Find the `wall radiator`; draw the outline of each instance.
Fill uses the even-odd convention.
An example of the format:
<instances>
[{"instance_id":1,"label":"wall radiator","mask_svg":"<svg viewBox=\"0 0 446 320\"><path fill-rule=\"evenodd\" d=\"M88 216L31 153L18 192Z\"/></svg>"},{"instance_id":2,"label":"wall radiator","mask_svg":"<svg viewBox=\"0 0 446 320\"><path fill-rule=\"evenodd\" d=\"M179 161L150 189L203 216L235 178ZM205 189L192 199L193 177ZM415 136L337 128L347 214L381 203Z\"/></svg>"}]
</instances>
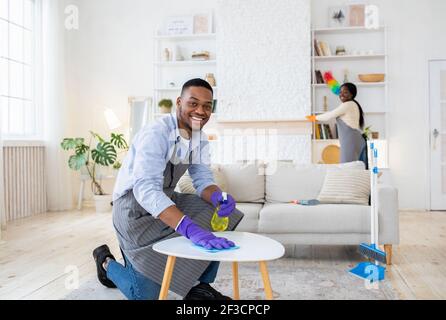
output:
<instances>
[{"instance_id":1,"label":"wall radiator","mask_svg":"<svg viewBox=\"0 0 446 320\"><path fill-rule=\"evenodd\" d=\"M3 153L4 177L5 203L6 221L11 221L47 211L46 189L45 166L45 146L3 146Z\"/></svg>"}]
</instances>

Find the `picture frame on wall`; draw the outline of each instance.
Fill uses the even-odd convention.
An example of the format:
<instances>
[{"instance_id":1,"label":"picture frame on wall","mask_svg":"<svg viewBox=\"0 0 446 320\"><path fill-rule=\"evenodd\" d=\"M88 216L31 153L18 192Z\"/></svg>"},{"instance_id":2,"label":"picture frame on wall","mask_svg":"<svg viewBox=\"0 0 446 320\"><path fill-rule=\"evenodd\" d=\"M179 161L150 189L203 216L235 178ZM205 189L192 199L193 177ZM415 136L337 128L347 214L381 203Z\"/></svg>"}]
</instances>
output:
<instances>
[{"instance_id":1,"label":"picture frame on wall","mask_svg":"<svg viewBox=\"0 0 446 320\"><path fill-rule=\"evenodd\" d=\"M208 34L212 33L212 23L213 25L212 16L212 12L208 13L198 14L194 15L194 34Z\"/></svg>"},{"instance_id":2,"label":"picture frame on wall","mask_svg":"<svg viewBox=\"0 0 446 320\"><path fill-rule=\"evenodd\" d=\"M332 28L336 28L349 26L348 25L348 6L333 6L328 8L328 26Z\"/></svg>"},{"instance_id":3,"label":"picture frame on wall","mask_svg":"<svg viewBox=\"0 0 446 320\"><path fill-rule=\"evenodd\" d=\"M350 28L351 27L364 27L365 25L365 10L366 6L363 4L353 4L349 6L349 12L348 19Z\"/></svg>"},{"instance_id":4,"label":"picture frame on wall","mask_svg":"<svg viewBox=\"0 0 446 320\"><path fill-rule=\"evenodd\" d=\"M192 16L176 16L168 17L166 20L166 29L165 31L166 35L192 35L194 31L194 16L190 15Z\"/></svg>"}]
</instances>

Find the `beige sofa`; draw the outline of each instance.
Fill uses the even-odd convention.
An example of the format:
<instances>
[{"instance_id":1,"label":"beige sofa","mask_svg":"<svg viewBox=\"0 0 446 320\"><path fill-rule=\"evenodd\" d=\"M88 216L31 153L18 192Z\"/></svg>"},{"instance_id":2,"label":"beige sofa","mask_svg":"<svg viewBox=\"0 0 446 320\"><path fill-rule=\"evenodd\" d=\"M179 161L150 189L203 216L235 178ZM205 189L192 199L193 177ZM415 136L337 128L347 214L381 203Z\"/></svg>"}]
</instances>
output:
<instances>
[{"instance_id":1,"label":"beige sofa","mask_svg":"<svg viewBox=\"0 0 446 320\"><path fill-rule=\"evenodd\" d=\"M295 200L303 200L316 199L321 191L327 170L364 169L363 162L357 162L339 165L295 165L283 162L278 162L273 165L253 164L216 165L214 169L214 173L217 182L226 191L233 195L237 202L237 208L246 215L236 230L263 234L279 241L285 245L301 244L314 245L357 245L362 242L370 242L370 206L366 205L338 204L322 204L315 206L308 206L296 205L288 202ZM378 184L379 239L388 254L388 263L391 264L391 254L392 246L399 243L398 197L396 188L388 185ZM179 184L180 192L188 192L186 185L190 185L190 178L186 176Z\"/></svg>"}]
</instances>

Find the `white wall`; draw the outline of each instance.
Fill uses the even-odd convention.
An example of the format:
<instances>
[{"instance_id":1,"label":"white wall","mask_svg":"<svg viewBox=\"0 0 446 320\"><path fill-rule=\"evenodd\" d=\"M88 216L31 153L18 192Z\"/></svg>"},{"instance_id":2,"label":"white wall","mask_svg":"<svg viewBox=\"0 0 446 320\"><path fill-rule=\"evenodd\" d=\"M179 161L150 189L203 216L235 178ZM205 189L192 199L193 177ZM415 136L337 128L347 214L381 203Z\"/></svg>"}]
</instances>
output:
<instances>
[{"instance_id":1,"label":"white wall","mask_svg":"<svg viewBox=\"0 0 446 320\"><path fill-rule=\"evenodd\" d=\"M67 32L67 57L71 108L75 111L74 126L79 135L85 135L90 128L103 132L107 129L102 113L104 107L112 108L125 124L128 118L127 95L152 95L152 66L153 50L151 38L157 26L166 15L202 12L216 7L216 0L193 0L189 1L171 0L160 2L141 0L76 0L80 10L80 30ZM371 1L380 7L385 23L389 28L389 101L391 108L390 120L391 126L389 134L390 164L394 181L399 190L401 208L425 209L428 205L427 194L428 134L428 58L446 58L446 44L443 40L446 23L443 15L446 11L446 0L376 0ZM316 12L313 18L315 25L327 16L326 6L346 2L335 0L311 0ZM299 19L298 12L295 19Z\"/></svg>"},{"instance_id":2,"label":"white wall","mask_svg":"<svg viewBox=\"0 0 446 320\"><path fill-rule=\"evenodd\" d=\"M123 123L123 129L127 130L129 118L128 96L153 96L153 35L166 16L199 13L205 13L214 8L215 0L191 0L187 1L175 0L156 1L138 0L77 0L69 2L79 7L79 30L66 31L66 56L70 107L76 115L72 120L75 131L78 136L88 137L88 130L94 130L106 136L109 132L103 113L106 107L112 109ZM74 198L79 185L78 179L73 179ZM106 192L112 192L112 182L105 182ZM90 190L86 190L86 196L90 196Z\"/></svg>"}]
</instances>

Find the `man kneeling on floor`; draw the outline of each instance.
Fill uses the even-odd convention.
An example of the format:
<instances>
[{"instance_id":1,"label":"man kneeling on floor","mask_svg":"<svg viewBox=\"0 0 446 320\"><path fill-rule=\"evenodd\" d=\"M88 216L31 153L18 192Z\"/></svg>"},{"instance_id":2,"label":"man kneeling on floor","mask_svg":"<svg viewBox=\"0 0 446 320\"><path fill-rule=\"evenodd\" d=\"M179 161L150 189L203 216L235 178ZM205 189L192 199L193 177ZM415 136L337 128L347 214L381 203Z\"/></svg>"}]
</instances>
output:
<instances>
[{"instance_id":1,"label":"man kneeling on floor","mask_svg":"<svg viewBox=\"0 0 446 320\"><path fill-rule=\"evenodd\" d=\"M146 126L136 135L117 178L113 196L113 222L124 260L124 266L117 262L106 244L93 250L99 281L104 285L111 288L117 287L129 299L158 299L167 257L154 251L151 247L154 243L181 235L189 239L195 244L211 249L231 248L235 244L227 239L214 236L210 231L210 222L215 209L222 199L222 191L215 184L210 166L209 143L205 134L201 130L208 121L212 113L213 93L212 87L202 79L194 79L185 83L180 96L176 102L177 107L176 115L172 114L159 119L155 124ZM215 280L219 266L218 262L181 259L177 259L170 288L174 292L189 300L227 300L231 298L223 295L209 285ZM243 217L242 213L235 208L236 204L234 198L228 194L226 202L221 204L218 215L229 217L228 230L234 230ZM174 192L177 182L188 169L198 195Z\"/></svg>"}]
</instances>

